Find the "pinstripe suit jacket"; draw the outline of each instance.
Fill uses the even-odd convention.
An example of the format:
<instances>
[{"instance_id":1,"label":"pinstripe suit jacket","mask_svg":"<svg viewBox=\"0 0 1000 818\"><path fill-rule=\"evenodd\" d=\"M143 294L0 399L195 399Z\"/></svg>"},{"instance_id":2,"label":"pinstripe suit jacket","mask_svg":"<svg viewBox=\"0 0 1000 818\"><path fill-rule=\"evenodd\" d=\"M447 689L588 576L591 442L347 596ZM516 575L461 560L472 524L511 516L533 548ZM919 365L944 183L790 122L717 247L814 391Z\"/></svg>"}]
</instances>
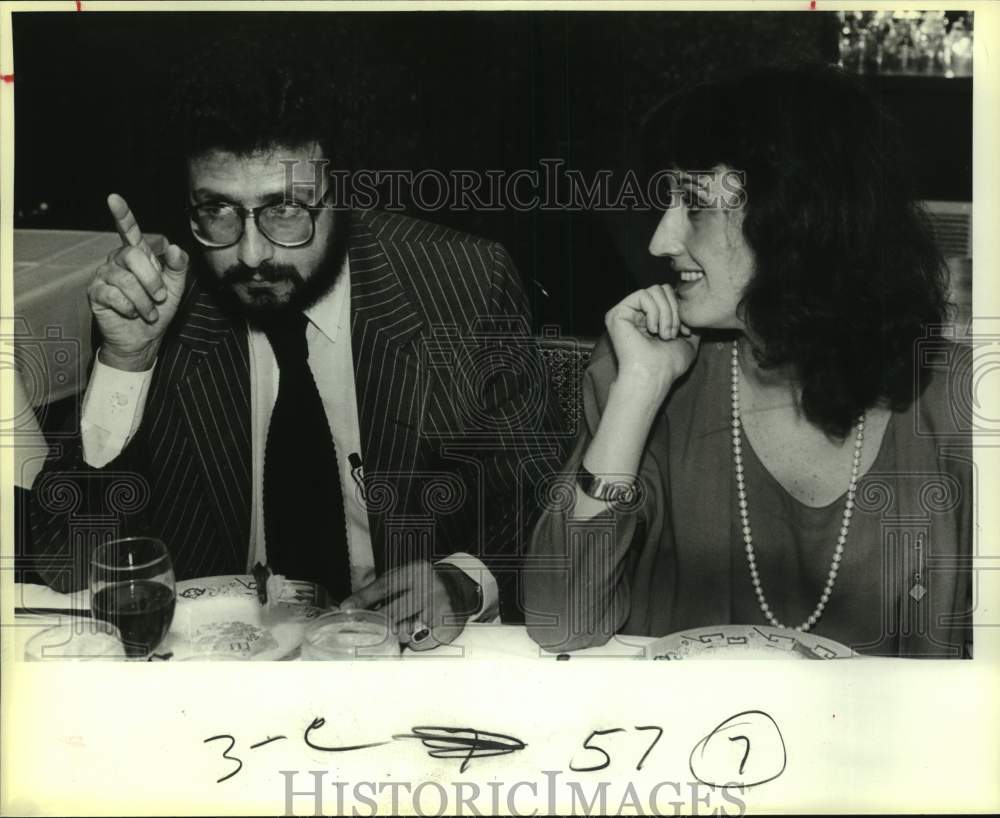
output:
<instances>
[{"instance_id":1,"label":"pinstripe suit jacket","mask_svg":"<svg viewBox=\"0 0 1000 818\"><path fill-rule=\"evenodd\" d=\"M400 215L369 211L352 214L350 243L352 342L372 544L378 573L412 559L434 559L459 550L479 555L498 576L504 618L517 618L514 583L537 484L561 466L563 448L539 350L530 339L527 301L515 270L501 245ZM170 548L178 578L245 572L251 519L250 371L246 325L224 314L193 275L188 294L162 345L140 429L120 456L99 471L85 464L78 430L56 444L33 492L31 518L37 569L51 586L64 590L87 585L87 557L94 543L109 536L140 531L159 535Z\"/></svg>"}]
</instances>

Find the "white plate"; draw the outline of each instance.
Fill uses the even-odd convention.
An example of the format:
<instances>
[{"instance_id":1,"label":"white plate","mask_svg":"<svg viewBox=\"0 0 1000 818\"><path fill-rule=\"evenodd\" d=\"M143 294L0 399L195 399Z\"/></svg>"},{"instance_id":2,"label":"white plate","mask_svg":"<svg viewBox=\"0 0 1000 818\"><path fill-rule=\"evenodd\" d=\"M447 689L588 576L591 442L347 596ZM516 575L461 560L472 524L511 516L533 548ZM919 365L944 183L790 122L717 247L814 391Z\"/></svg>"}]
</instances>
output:
<instances>
[{"instance_id":1,"label":"white plate","mask_svg":"<svg viewBox=\"0 0 1000 818\"><path fill-rule=\"evenodd\" d=\"M808 633L768 626L748 625L722 625L697 628L671 634L655 641L646 648L648 657L659 660L704 659L816 659L850 658L858 655L849 648L833 640Z\"/></svg>"},{"instance_id":2,"label":"white plate","mask_svg":"<svg viewBox=\"0 0 1000 818\"><path fill-rule=\"evenodd\" d=\"M171 652L173 660L199 660L237 659L263 661L295 658L297 654L305 628L322 610L297 604L282 603L266 608L259 606L254 577L247 575L228 575L181 581L176 584L177 603L170 631L158 650L158 654Z\"/></svg>"}]
</instances>

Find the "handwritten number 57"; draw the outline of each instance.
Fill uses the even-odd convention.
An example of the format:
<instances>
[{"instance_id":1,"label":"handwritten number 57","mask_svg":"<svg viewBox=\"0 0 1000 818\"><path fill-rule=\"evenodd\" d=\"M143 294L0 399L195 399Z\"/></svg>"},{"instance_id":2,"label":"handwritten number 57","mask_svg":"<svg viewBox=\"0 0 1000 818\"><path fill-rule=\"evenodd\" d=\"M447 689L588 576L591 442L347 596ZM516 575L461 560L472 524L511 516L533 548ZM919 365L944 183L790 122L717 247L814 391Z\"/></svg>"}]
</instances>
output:
<instances>
[{"instance_id":1,"label":"handwritten number 57","mask_svg":"<svg viewBox=\"0 0 1000 818\"><path fill-rule=\"evenodd\" d=\"M598 737L624 731L624 727L605 730L594 730L583 743L584 749L599 753L604 757L604 761L590 766L576 766L570 763L570 770L577 772L592 772L605 769L611 764L611 758L605 749L593 743L594 739ZM656 735L640 759L635 769L641 770L645 761L662 736L664 730L658 726L635 726L635 730L647 730L656 731Z\"/></svg>"}]
</instances>

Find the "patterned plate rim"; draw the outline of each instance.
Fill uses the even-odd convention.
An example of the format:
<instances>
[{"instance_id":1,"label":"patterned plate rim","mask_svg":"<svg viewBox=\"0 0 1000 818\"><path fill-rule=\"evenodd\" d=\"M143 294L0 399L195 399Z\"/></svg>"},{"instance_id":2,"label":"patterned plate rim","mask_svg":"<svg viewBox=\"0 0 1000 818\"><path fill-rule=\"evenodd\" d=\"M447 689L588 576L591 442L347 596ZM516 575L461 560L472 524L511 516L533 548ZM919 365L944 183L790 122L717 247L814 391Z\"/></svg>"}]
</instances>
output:
<instances>
[{"instance_id":1,"label":"patterned plate rim","mask_svg":"<svg viewBox=\"0 0 1000 818\"><path fill-rule=\"evenodd\" d=\"M728 625L698 627L669 634L657 640L648 647L650 657L660 659L697 659L700 654L725 651L744 643L756 633L765 639L763 645L788 654L794 652L803 658L814 659L836 659L855 658L858 654L847 646L830 638L819 635L761 625ZM705 641L707 636L725 639L725 643ZM740 658L738 648L731 651L734 659ZM690 645L694 650L682 650Z\"/></svg>"}]
</instances>

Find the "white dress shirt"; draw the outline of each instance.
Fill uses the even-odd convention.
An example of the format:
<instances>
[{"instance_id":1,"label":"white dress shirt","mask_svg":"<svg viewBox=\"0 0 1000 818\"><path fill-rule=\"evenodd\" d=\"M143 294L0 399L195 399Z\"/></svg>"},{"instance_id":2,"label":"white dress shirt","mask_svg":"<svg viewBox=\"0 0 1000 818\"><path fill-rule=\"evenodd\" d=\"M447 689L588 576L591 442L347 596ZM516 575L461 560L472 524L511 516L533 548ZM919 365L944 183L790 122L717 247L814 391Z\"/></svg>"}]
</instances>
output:
<instances>
[{"instance_id":1,"label":"white dress shirt","mask_svg":"<svg viewBox=\"0 0 1000 818\"><path fill-rule=\"evenodd\" d=\"M356 591L375 579L375 565L365 500L348 460L350 454L363 452L357 407L350 327L350 286L349 261L345 259L344 268L333 289L305 313L309 320L306 332L310 366L326 413L336 448L345 513L352 591ZM81 425L84 458L91 467L101 468L120 454L139 427L154 368L134 373L115 369L101 363L97 357L84 400ZM262 492L264 456L267 432L278 391L279 371L272 347L263 332L249 329L252 462L252 512L246 571L250 572L255 563L267 564ZM494 619L499 611L496 579L476 556L458 551L443 560L464 571L482 590L483 605L472 619Z\"/></svg>"}]
</instances>

